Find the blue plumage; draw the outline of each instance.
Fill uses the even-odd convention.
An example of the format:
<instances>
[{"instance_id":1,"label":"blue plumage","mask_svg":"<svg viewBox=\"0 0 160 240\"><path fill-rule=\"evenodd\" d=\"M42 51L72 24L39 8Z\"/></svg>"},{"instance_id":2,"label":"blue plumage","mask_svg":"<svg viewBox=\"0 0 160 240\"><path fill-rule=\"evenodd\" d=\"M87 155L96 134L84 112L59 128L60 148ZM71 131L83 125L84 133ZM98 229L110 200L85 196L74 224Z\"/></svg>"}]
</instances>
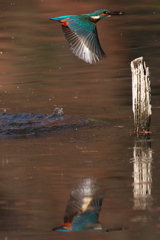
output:
<instances>
[{"instance_id":1,"label":"blue plumage","mask_svg":"<svg viewBox=\"0 0 160 240\"><path fill-rule=\"evenodd\" d=\"M103 51L99 41L96 27L96 23L101 19L107 16L116 15L122 15L125 13L123 12L118 12L112 11L112 12L102 9L104 10L98 10L93 13L89 14L75 15L69 15L52 18L50 19L52 20L59 21L62 26L62 29L70 47L70 50L78 57L88 63L94 63L106 57L106 55L104 51Z\"/></svg>"}]
</instances>

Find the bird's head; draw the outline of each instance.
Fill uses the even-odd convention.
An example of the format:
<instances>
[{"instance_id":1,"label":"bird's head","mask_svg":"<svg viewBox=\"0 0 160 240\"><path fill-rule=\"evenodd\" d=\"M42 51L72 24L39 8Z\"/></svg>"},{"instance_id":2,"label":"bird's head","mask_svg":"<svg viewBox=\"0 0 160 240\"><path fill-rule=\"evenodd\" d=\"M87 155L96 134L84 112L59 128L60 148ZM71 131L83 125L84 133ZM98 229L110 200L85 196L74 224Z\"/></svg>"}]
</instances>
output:
<instances>
[{"instance_id":1,"label":"bird's head","mask_svg":"<svg viewBox=\"0 0 160 240\"><path fill-rule=\"evenodd\" d=\"M124 15L125 13L126 12L115 11L111 11L103 9L102 10L98 10L93 13L89 14L92 20L96 22L105 17L110 17L112 15Z\"/></svg>"}]
</instances>

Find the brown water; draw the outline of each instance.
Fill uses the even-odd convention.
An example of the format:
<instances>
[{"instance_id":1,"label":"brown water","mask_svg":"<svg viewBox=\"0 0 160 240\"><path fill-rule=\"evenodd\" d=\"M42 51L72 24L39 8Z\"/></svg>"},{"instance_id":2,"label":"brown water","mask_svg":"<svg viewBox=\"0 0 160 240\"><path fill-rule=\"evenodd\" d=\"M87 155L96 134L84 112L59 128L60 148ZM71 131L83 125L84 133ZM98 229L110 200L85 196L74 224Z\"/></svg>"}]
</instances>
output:
<instances>
[{"instance_id":1,"label":"brown water","mask_svg":"<svg viewBox=\"0 0 160 240\"><path fill-rule=\"evenodd\" d=\"M92 239L147 240L151 239L158 240L160 236L160 178L159 147L160 135L159 131L160 127L159 92L160 85L159 78L160 74L159 63L160 48L159 33L160 6L158 0L151 1L108 1L106 7L106 1L56 1L52 0L18 1L2 0L0 42L0 110L12 113L35 113L52 114L54 107L62 107L67 115L78 116L88 119L94 119L98 121L98 127L89 126L79 129L73 129L36 136L8 137L1 137L0 142L0 239L8 240L27 239ZM109 57L98 64L89 65L75 57L70 51L59 24L49 21L50 17L72 14L78 14L91 12L103 8L114 10L127 11L127 16L105 18L97 24L101 45ZM73 189L85 179L93 177L99 181L103 187L105 194L99 219L105 229L109 228L124 227L129 228L124 231L107 233L89 232L75 232L71 233L53 232L52 228L63 224L63 217L67 202ZM133 157L134 151L133 118L131 108L131 84L130 61L142 55L150 68L152 85L152 108L151 145L146 150L149 156L139 165Z\"/></svg>"}]
</instances>

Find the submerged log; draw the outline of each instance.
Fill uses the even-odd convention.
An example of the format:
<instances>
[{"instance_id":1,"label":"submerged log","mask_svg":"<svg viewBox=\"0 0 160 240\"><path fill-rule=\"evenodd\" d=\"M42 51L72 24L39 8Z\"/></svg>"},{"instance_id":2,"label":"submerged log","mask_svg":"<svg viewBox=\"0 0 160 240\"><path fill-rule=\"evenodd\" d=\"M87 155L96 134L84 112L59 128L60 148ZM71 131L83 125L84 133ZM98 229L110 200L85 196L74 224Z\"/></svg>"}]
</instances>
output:
<instances>
[{"instance_id":1,"label":"submerged log","mask_svg":"<svg viewBox=\"0 0 160 240\"><path fill-rule=\"evenodd\" d=\"M0 137L3 136L11 136L26 135L39 134L43 132L57 132L65 130L74 129L76 129L90 125L91 125L92 121L84 119L79 118L78 116L72 117L73 116L64 115L63 110L62 108L55 108L53 114L49 115L48 114L34 113L20 113L16 114L6 113L7 112L0 113Z\"/></svg>"},{"instance_id":2,"label":"submerged log","mask_svg":"<svg viewBox=\"0 0 160 240\"><path fill-rule=\"evenodd\" d=\"M148 133L150 129L151 113L151 92L149 76L149 69L150 68L146 67L146 63L143 61L143 57L138 57L140 58L135 59L131 62L132 82L132 108L134 116L134 125L136 133Z\"/></svg>"}]
</instances>

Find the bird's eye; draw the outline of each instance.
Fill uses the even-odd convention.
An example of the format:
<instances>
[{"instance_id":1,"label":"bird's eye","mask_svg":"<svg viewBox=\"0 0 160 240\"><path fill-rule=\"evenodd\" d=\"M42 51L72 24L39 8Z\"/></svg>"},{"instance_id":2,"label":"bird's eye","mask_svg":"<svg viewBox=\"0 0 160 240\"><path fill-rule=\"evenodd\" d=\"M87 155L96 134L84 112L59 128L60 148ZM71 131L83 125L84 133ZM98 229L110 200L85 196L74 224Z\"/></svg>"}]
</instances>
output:
<instances>
[{"instance_id":1,"label":"bird's eye","mask_svg":"<svg viewBox=\"0 0 160 240\"><path fill-rule=\"evenodd\" d=\"M106 11L102 12L105 14L106 14Z\"/></svg>"}]
</instances>

